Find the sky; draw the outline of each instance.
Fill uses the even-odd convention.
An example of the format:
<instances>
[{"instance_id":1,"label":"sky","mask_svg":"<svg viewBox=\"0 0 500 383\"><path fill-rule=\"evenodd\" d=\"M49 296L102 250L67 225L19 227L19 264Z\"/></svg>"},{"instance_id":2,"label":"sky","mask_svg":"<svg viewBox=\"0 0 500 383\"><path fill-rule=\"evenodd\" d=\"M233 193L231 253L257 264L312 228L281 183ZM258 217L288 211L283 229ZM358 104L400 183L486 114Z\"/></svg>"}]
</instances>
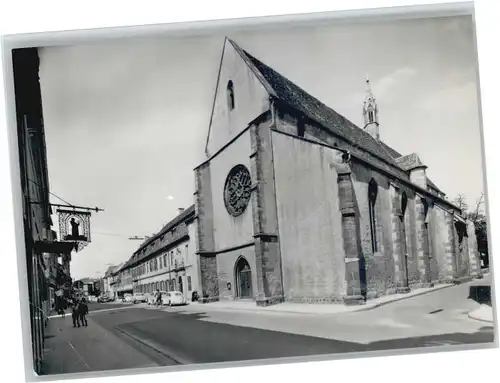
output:
<instances>
[{"instance_id":1,"label":"sky","mask_svg":"<svg viewBox=\"0 0 500 383\"><path fill-rule=\"evenodd\" d=\"M225 34L250 53L356 124L362 126L362 108L368 75L378 105L381 139L402 154L416 153L428 167L427 174L451 199L462 193L471 205L483 192L482 154L477 89L476 59L472 19L468 17L443 18L352 24L347 23L290 28L279 27L232 31L217 34L116 40L93 45L46 47L40 49L41 66L40 71L51 192L75 205L103 208L105 212L93 213L91 220L92 242L72 258L71 271L74 278L102 276L109 265L126 261L141 243L128 237L151 235L176 216L178 208L186 208L194 202L194 167L204 160L204 149L223 43ZM62 203L54 196L51 203Z\"/></svg>"}]
</instances>

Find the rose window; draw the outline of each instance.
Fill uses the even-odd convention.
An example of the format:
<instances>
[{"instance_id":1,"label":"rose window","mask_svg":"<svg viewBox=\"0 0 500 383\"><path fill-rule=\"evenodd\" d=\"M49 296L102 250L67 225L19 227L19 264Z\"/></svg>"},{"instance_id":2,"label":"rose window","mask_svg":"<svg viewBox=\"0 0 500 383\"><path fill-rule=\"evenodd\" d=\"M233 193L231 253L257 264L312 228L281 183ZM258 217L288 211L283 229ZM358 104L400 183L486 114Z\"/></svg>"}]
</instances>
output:
<instances>
[{"instance_id":1,"label":"rose window","mask_svg":"<svg viewBox=\"0 0 500 383\"><path fill-rule=\"evenodd\" d=\"M230 171L226 180L224 191L224 201L229 214L236 217L243 213L248 205L251 195L251 177L247 168L242 165L237 165Z\"/></svg>"}]
</instances>

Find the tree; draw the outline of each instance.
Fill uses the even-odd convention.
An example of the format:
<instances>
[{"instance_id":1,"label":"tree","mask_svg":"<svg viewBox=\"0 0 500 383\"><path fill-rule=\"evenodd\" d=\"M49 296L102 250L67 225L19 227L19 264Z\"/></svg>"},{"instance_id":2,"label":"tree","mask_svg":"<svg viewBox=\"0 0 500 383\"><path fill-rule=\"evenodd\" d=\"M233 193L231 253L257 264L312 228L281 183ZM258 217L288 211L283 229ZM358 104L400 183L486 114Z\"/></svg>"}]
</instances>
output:
<instances>
[{"instance_id":1,"label":"tree","mask_svg":"<svg viewBox=\"0 0 500 383\"><path fill-rule=\"evenodd\" d=\"M466 202L466 198L463 194L459 194L453 201L456 206L464 213L468 210L468 205Z\"/></svg>"},{"instance_id":2,"label":"tree","mask_svg":"<svg viewBox=\"0 0 500 383\"><path fill-rule=\"evenodd\" d=\"M473 211L468 211L468 206L464 195L460 194L455 198L454 203L462 209L462 213L474 224L478 250L483 264L485 268L489 266L488 242L487 233L487 220L483 209L484 203L484 193L482 193L478 200L477 200Z\"/></svg>"}]
</instances>

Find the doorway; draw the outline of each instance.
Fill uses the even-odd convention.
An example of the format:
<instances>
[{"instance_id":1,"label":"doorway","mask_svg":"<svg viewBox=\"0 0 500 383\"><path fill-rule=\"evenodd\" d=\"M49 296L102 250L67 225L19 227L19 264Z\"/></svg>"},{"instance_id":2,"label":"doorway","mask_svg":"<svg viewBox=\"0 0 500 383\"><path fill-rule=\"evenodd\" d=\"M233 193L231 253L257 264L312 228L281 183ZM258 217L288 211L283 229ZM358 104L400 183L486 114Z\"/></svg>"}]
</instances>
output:
<instances>
[{"instance_id":1,"label":"doorway","mask_svg":"<svg viewBox=\"0 0 500 383\"><path fill-rule=\"evenodd\" d=\"M178 280L179 290L182 293L184 293L183 289L183 285L182 276L179 276Z\"/></svg>"},{"instance_id":2,"label":"doorway","mask_svg":"<svg viewBox=\"0 0 500 383\"><path fill-rule=\"evenodd\" d=\"M244 257L240 257L238 261L237 260L235 277L237 289L236 291L237 297L244 299L251 299L253 294L252 293L252 285L251 270L250 266L247 261Z\"/></svg>"}]
</instances>

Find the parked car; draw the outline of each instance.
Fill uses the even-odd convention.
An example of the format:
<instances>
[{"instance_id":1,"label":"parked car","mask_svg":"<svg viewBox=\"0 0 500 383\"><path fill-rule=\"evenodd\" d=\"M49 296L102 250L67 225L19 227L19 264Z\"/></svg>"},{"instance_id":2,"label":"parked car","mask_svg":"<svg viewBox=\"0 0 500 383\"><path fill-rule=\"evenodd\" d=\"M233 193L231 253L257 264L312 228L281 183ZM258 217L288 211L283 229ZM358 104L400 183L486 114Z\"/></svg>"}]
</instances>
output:
<instances>
[{"instance_id":1,"label":"parked car","mask_svg":"<svg viewBox=\"0 0 500 383\"><path fill-rule=\"evenodd\" d=\"M146 296L142 293L135 293L133 296L132 301L134 304L139 303L143 303L147 301Z\"/></svg>"},{"instance_id":2,"label":"parked car","mask_svg":"<svg viewBox=\"0 0 500 383\"><path fill-rule=\"evenodd\" d=\"M146 299L146 303L149 305L155 304L154 303L154 295L150 293L146 293L145 295Z\"/></svg>"},{"instance_id":3,"label":"parked car","mask_svg":"<svg viewBox=\"0 0 500 383\"><path fill-rule=\"evenodd\" d=\"M133 300L132 294L125 294L122 298L122 302L132 302Z\"/></svg>"},{"instance_id":4,"label":"parked car","mask_svg":"<svg viewBox=\"0 0 500 383\"><path fill-rule=\"evenodd\" d=\"M188 303L184 296L181 292L177 291L169 291L171 292L167 292L162 296L163 304L171 306L180 305L185 305Z\"/></svg>"},{"instance_id":5,"label":"parked car","mask_svg":"<svg viewBox=\"0 0 500 383\"><path fill-rule=\"evenodd\" d=\"M98 302L100 303L104 303L111 302L112 300L111 298L106 295L102 295L104 296L99 296L98 298Z\"/></svg>"}]
</instances>

